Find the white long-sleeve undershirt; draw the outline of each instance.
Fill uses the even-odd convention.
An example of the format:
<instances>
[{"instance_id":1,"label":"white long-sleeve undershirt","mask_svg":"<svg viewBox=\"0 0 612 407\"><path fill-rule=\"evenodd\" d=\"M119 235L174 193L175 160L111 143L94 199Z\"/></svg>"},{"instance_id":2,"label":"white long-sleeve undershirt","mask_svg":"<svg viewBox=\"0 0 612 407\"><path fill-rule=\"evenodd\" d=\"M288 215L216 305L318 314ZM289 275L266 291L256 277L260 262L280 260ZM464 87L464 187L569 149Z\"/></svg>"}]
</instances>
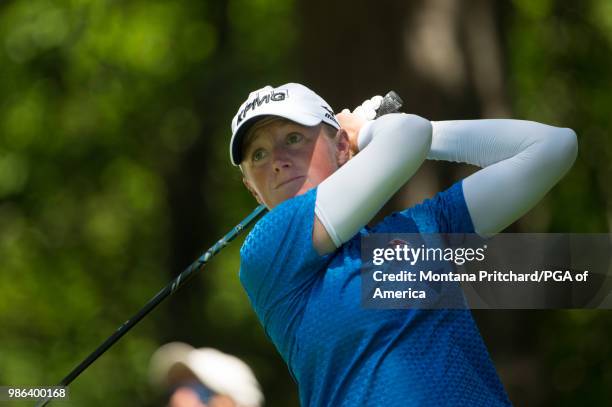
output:
<instances>
[{"instance_id":1,"label":"white long-sleeve undershirt","mask_svg":"<svg viewBox=\"0 0 612 407\"><path fill-rule=\"evenodd\" d=\"M420 167L430 149L432 128L429 121L418 116L400 113L384 115L367 126L370 144L319 185L316 198L315 213L337 248L355 235L363 226L368 223L391 197Z\"/></svg>"},{"instance_id":2,"label":"white long-sleeve undershirt","mask_svg":"<svg viewBox=\"0 0 612 407\"><path fill-rule=\"evenodd\" d=\"M433 132L431 149L428 155L428 159L462 162L478 166L482 169L463 180L463 189L466 202L476 232L485 237L499 232L526 213L530 209L556 184L572 165L577 155L577 140L575 132L568 128L559 128L531 121L502 119L447 121L432 122Z\"/></svg>"},{"instance_id":3,"label":"white long-sleeve undershirt","mask_svg":"<svg viewBox=\"0 0 612 407\"><path fill-rule=\"evenodd\" d=\"M315 213L337 247L348 240L369 222L394 193L416 172L426 155L430 159L470 163L484 168L464 179L463 189L468 209L477 233L486 236L499 232L534 206L573 164L577 153L576 134L570 129L558 128L534 122L515 120L484 120L431 122L414 115L395 114L384 116L364 126L359 136L359 146L362 151L322 183L318 190ZM433 136L429 137L432 126Z\"/></svg>"}]
</instances>

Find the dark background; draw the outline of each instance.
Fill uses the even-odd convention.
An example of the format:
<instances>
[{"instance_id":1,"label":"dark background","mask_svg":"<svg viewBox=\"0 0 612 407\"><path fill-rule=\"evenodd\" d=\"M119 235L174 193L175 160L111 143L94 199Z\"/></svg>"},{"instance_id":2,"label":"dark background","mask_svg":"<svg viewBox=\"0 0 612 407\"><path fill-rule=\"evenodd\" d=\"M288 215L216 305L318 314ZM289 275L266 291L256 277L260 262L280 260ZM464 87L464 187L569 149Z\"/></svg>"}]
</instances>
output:
<instances>
[{"instance_id":1,"label":"dark background","mask_svg":"<svg viewBox=\"0 0 612 407\"><path fill-rule=\"evenodd\" d=\"M538 206L507 230L513 232L609 232L612 221L610 110L612 82L612 2L604 0L427 1L217 0L131 0L0 0L0 385L54 385L175 275L251 211L256 204L241 184L239 171L229 164L230 119L250 91L268 84L303 82L324 97L338 111L393 88L405 99L404 110L434 120L514 117L574 128L579 138L579 157L571 170ZM70 406L163 405L161 393L147 382L148 360L156 346L179 339L197 346L212 346L241 357L252 366L263 387L268 407L297 405L297 390L286 368L257 321L237 278L241 238L221 253L200 276L157 309L72 384ZM612 314L608 311L475 311L475 315L510 398L516 405L543 406L603 405L612 398ZM433 195L475 169L465 166L429 161L389 204L387 211L409 206Z\"/></svg>"}]
</instances>

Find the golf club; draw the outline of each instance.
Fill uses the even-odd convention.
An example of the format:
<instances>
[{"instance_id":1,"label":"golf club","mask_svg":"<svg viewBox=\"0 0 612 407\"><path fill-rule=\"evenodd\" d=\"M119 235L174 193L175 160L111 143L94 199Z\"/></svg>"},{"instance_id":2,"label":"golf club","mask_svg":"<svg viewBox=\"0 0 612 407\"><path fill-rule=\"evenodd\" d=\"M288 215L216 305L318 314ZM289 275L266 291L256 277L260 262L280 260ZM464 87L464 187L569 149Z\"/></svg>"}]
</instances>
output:
<instances>
[{"instance_id":1,"label":"golf club","mask_svg":"<svg viewBox=\"0 0 612 407\"><path fill-rule=\"evenodd\" d=\"M264 205L259 205L256 209L217 242L152 298L133 316L125 322L109 337L66 376L61 380L57 386L66 387L88 367L167 297L173 294L209 262L211 258L217 254L241 233L259 219L267 210ZM385 96L376 112L376 117L395 112L402 106L403 102L396 92L390 91ZM53 399L49 397L38 401L36 407L43 407Z\"/></svg>"}]
</instances>

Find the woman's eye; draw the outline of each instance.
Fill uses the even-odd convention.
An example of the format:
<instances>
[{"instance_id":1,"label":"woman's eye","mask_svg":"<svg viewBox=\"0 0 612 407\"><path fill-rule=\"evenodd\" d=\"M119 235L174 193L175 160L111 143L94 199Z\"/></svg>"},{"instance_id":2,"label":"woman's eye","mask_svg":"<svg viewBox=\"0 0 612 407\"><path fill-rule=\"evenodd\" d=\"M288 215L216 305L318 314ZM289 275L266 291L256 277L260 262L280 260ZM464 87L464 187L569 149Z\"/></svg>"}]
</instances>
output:
<instances>
[{"instance_id":1,"label":"woman's eye","mask_svg":"<svg viewBox=\"0 0 612 407\"><path fill-rule=\"evenodd\" d=\"M301 141L302 137L303 137L301 134L297 133L292 133L287 136L287 143L289 144L293 144L298 142Z\"/></svg>"},{"instance_id":2,"label":"woman's eye","mask_svg":"<svg viewBox=\"0 0 612 407\"><path fill-rule=\"evenodd\" d=\"M252 153L252 160L255 162L259 161L265 157L265 151L262 149L258 149Z\"/></svg>"}]
</instances>

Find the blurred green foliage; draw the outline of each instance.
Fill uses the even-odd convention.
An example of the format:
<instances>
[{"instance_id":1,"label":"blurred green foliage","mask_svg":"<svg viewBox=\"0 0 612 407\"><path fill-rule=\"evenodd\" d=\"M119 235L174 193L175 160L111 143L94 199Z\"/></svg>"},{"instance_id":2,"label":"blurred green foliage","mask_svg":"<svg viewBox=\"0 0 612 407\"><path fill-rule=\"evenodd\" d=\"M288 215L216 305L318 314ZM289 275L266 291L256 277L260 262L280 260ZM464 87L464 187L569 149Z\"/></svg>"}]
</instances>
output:
<instances>
[{"instance_id":1,"label":"blurred green foliage","mask_svg":"<svg viewBox=\"0 0 612 407\"><path fill-rule=\"evenodd\" d=\"M174 225L171 218L170 187L180 177L189 150L199 151L201 183L187 186L202 191L193 193L197 205L216 214L207 218L217 224L202 230L195 218L191 235L202 250L242 217L253 203L241 187L237 175L226 159L226 146L231 115L247 89L258 86L263 77L277 78L292 66L280 63L292 43L291 2L233 0L225 2L169 1L137 1L31 0L0 3L0 325L0 383L15 385L55 384L176 274L170 251ZM160 320L150 317L79 377L72 392L72 405L145 405L154 403L147 375L148 358L163 340L179 339L164 331L164 308L160 307ZM208 298L201 299L197 309L186 310L185 320L218 321L216 328L232 336L242 320L258 336L263 336L237 280L239 242L207 269ZM267 23L272 17L280 22L275 26ZM249 357L249 349L238 356ZM185 254L193 259L197 251Z\"/></svg>"},{"instance_id":2,"label":"blurred green foliage","mask_svg":"<svg viewBox=\"0 0 612 407\"><path fill-rule=\"evenodd\" d=\"M164 1L156 0L17 0L0 2L0 385L50 385L57 382L187 264L246 215L255 203L242 188L238 172L228 164L227 149L230 119L250 88L301 80L297 56L299 17L291 0ZM612 6L605 0L570 2L515 0L505 35L509 57L510 92L517 116L572 127L580 136L580 156L574 169L548 200L552 231L603 232L609 231L612 142L607 131L612 125L609 111L611 82ZM147 363L158 345L170 340L191 340L194 346L214 346L240 356L253 366L272 405L286 406L296 402L296 388L252 312L237 277L241 239L228 248L176 298L163 305L88 369L72 386L70 405L160 405L162 398L147 382ZM612 330L606 313L559 312L539 324L543 364L552 368L550 389L561 389L565 402L550 394L556 405L574 405L581 400L597 405L612 379L612 351L606 340ZM589 343L584 346L582 332L589 332Z\"/></svg>"},{"instance_id":3,"label":"blurred green foliage","mask_svg":"<svg viewBox=\"0 0 612 407\"><path fill-rule=\"evenodd\" d=\"M506 35L510 57L510 79L513 104L518 117L569 127L576 129L579 139L579 156L572 170L549 198L552 208L551 231L566 232L608 232L612 223L612 189L609 184L612 177L612 142L608 133L612 123L610 112L610 90L612 86L610 71L612 64L612 4L605 0L594 0L579 2L567 2L515 0L516 12L513 16Z\"/></svg>"},{"instance_id":4,"label":"blurred green foliage","mask_svg":"<svg viewBox=\"0 0 612 407\"><path fill-rule=\"evenodd\" d=\"M609 232L612 224L612 139L609 133L612 126L611 103L612 73L612 3L606 0L593 0L578 2L513 0L516 9L506 34L511 65L509 69L513 104L518 117L570 127L578 131L579 155L571 171L546 199L550 214L550 232ZM612 332L612 319L609 311L575 310L532 313L530 328L537 339L529 353L533 354L541 367L539 404L557 406L602 405L609 401L612 395L609 385L612 381L612 349L609 339Z\"/></svg>"}]
</instances>

